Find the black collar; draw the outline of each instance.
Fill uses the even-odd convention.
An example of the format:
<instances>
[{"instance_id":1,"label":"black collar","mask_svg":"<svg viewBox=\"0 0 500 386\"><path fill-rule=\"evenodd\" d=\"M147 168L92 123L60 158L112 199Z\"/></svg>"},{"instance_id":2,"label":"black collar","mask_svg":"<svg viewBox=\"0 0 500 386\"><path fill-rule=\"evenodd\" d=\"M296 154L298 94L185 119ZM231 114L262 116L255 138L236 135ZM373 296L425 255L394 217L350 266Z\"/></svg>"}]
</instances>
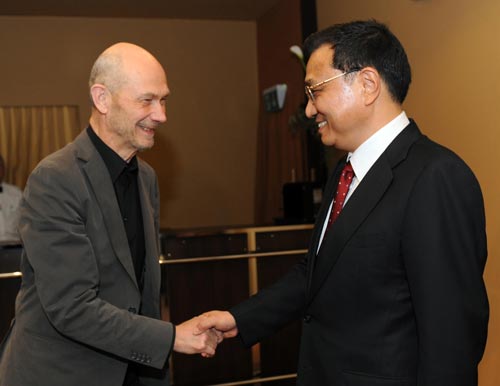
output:
<instances>
[{"instance_id":1,"label":"black collar","mask_svg":"<svg viewBox=\"0 0 500 386\"><path fill-rule=\"evenodd\" d=\"M92 142L101 156L110 174L113 184L123 172L125 169L127 173L136 174L138 170L138 166L137 157L135 156L131 159L129 163L125 162L117 153L108 146L99 138L90 125L87 127L87 132Z\"/></svg>"}]
</instances>

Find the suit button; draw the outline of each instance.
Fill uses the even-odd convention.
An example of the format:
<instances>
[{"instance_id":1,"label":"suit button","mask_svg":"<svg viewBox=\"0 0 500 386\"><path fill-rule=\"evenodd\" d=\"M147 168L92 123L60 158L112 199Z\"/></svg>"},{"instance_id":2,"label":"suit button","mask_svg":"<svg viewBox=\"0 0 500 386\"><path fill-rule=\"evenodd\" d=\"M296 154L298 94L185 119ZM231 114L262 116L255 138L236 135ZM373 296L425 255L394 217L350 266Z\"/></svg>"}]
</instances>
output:
<instances>
[{"instance_id":1,"label":"suit button","mask_svg":"<svg viewBox=\"0 0 500 386\"><path fill-rule=\"evenodd\" d=\"M307 314L303 317L303 319L304 323L308 323L310 322L312 318L311 315Z\"/></svg>"},{"instance_id":2,"label":"suit button","mask_svg":"<svg viewBox=\"0 0 500 386\"><path fill-rule=\"evenodd\" d=\"M134 307L130 307L129 306L128 311L134 314L138 313L137 312L136 308Z\"/></svg>"}]
</instances>

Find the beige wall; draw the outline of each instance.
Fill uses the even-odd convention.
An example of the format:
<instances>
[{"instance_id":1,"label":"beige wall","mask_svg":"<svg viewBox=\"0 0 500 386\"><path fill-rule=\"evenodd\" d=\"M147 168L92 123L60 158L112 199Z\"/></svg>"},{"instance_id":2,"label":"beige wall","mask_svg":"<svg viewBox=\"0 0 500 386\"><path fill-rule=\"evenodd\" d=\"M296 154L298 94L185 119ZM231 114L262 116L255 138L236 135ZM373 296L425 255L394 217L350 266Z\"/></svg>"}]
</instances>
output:
<instances>
[{"instance_id":1,"label":"beige wall","mask_svg":"<svg viewBox=\"0 0 500 386\"><path fill-rule=\"evenodd\" d=\"M334 23L358 19L374 18L388 24L406 48L413 70L413 81L405 107L407 114L415 119L424 133L452 149L464 158L476 174L482 186L487 211L487 230L489 241L489 258L485 275L489 294L491 311L489 335L486 353L480 367L480 386L498 386L500 382L499 360L500 356L500 240L499 236L500 220L500 185L495 170L500 166L500 136L498 112L500 104L500 78L497 73L500 61L499 25L500 5L499 0L376 0L357 0L345 1L317 0L318 27L322 29Z\"/></svg>"},{"instance_id":2,"label":"beige wall","mask_svg":"<svg viewBox=\"0 0 500 386\"><path fill-rule=\"evenodd\" d=\"M156 168L160 181L162 206L161 223L163 227L184 227L230 225L252 223L254 216L254 199L256 139L258 104L256 23L252 22L230 21L57 18L0 17L1 76L0 105L28 105L73 104L79 106L81 126L85 126L90 112L87 96L87 81L91 66L97 55L110 44L119 41L128 41L141 45L151 51L167 69L168 82L172 92L167 104L168 123L157 135L156 146L142 156Z\"/></svg>"}]
</instances>

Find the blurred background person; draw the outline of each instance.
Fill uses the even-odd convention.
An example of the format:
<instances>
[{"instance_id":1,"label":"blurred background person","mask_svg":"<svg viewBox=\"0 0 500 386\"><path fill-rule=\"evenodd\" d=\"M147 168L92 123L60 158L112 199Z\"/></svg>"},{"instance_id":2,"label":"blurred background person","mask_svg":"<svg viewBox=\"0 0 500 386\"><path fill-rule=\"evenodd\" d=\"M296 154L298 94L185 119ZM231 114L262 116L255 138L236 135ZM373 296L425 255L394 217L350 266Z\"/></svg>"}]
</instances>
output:
<instances>
[{"instance_id":1,"label":"blurred background person","mask_svg":"<svg viewBox=\"0 0 500 386\"><path fill-rule=\"evenodd\" d=\"M0 153L0 242L19 242L18 223L19 225L19 207L22 196L22 192L17 186L4 182L3 180L5 176L5 168L6 168L4 160Z\"/></svg>"}]
</instances>

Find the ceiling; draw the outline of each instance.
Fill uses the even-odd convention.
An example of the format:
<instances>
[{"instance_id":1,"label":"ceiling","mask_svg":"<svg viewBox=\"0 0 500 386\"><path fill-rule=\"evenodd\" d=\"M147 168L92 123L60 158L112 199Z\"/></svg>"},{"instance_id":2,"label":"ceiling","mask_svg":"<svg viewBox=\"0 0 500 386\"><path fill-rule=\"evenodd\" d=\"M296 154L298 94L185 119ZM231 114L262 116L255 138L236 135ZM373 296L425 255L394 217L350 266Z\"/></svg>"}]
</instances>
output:
<instances>
[{"instance_id":1,"label":"ceiling","mask_svg":"<svg viewBox=\"0 0 500 386\"><path fill-rule=\"evenodd\" d=\"M27 0L18 1L0 1L0 15L47 16L102 17L141 18L208 19L239 20L255 20L274 6L280 0L149 0L144 2L136 0Z\"/></svg>"}]
</instances>

